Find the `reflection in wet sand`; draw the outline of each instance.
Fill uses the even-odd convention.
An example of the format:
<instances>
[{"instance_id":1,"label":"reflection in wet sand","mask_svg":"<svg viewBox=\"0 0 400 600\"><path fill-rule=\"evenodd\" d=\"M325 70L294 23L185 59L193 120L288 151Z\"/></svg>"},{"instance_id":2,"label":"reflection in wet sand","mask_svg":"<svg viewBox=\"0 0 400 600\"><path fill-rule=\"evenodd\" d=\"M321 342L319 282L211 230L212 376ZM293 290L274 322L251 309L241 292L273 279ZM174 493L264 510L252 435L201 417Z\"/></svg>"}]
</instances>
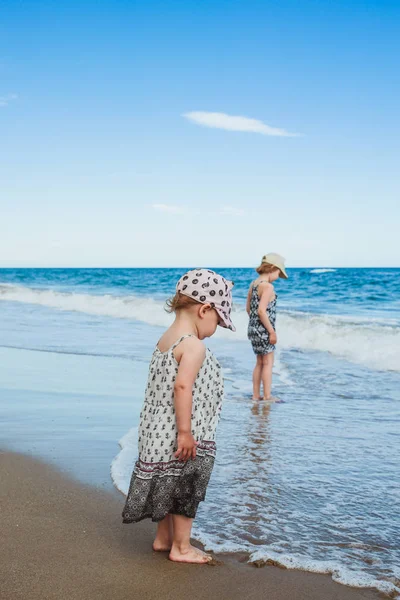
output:
<instances>
[{"instance_id":1,"label":"reflection in wet sand","mask_svg":"<svg viewBox=\"0 0 400 600\"><path fill-rule=\"evenodd\" d=\"M269 444L270 440L270 424L269 420L271 407L271 404L264 401L257 401L252 403L251 412L255 419L250 420L249 437L250 441L254 444L256 448ZM257 452L256 452L253 458L266 459Z\"/></svg>"}]
</instances>

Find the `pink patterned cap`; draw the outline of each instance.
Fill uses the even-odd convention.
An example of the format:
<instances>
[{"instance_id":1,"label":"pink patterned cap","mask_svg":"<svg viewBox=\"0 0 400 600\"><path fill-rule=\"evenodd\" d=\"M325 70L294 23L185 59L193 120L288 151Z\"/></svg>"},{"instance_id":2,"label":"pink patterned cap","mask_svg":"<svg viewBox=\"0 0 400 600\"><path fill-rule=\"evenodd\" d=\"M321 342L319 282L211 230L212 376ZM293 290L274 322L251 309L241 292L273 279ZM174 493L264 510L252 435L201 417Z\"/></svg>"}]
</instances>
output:
<instances>
[{"instance_id":1,"label":"pink patterned cap","mask_svg":"<svg viewBox=\"0 0 400 600\"><path fill-rule=\"evenodd\" d=\"M208 303L215 309L219 316L219 325L232 331L236 331L230 317L232 306L232 297L231 290L234 284L215 272L207 269L194 269L184 274L178 282L176 287L176 291L192 298L201 303L206 304Z\"/></svg>"}]
</instances>

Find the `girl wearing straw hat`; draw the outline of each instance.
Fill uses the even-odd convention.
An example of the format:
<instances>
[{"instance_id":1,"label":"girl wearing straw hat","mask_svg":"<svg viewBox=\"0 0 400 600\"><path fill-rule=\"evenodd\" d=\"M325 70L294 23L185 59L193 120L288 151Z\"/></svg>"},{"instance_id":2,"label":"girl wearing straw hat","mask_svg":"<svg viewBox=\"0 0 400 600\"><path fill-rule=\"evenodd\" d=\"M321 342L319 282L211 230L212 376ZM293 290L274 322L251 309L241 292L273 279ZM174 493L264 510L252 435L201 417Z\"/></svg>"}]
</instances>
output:
<instances>
[{"instance_id":1,"label":"girl wearing straw hat","mask_svg":"<svg viewBox=\"0 0 400 600\"><path fill-rule=\"evenodd\" d=\"M257 279L251 283L248 293L246 309L249 315L248 337L251 342L257 360L253 373L253 400L271 400L271 388L275 346L277 342L277 337L275 328L277 297L272 283L280 277L284 279L288 278L285 268L285 259L277 253L270 253L263 256L260 266L256 270L259 275ZM263 396L261 396L261 382L263 386Z\"/></svg>"}]
</instances>

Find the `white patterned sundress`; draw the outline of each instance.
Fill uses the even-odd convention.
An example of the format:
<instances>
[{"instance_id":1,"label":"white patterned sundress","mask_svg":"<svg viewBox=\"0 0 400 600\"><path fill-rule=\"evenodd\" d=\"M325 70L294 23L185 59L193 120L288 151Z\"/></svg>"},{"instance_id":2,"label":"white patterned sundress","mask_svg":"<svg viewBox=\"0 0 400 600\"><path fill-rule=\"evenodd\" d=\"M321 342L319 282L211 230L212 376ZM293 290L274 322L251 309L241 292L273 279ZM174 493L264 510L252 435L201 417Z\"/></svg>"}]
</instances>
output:
<instances>
[{"instance_id":1,"label":"white patterned sundress","mask_svg":"<svg viewBox=\"0 0 400 600\"><path fill-rule=\"evenodd\" d=\"M174 455L177 449L177 433L174 402L174 384L178 370L178 364L173 353L175 348L190 335L184 335L167 351L162 353L157 346L151 360L144 403L140 417L138 444L139 455L134 467L129 490L122 516L124 523L136 522L149 517L154 521L160 521L168 514L176 514L194 518L199 504L204 498L214 463L216 451L215 436L223 399L223 380L221 367L209 349L206 350L206 355L193 386L192 414L191 419L192 434L198 443L196 457L187 461L178 461Z\"/></svg>"}]
</instances>

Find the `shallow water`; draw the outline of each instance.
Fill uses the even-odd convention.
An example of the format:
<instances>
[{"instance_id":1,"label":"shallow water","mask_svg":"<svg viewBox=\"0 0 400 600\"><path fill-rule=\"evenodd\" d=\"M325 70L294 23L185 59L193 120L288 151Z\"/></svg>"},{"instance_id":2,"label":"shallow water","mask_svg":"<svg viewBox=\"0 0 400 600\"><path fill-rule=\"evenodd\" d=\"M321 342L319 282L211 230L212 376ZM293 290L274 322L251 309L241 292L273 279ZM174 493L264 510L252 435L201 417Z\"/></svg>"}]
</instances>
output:
<instances>
[{"instance_id":1,"label":"shallow water","mask_svg":"<svg viewBox=\"0 0 400 600\"><path fill-rule=\"evenodd\" d=\"M251 560L272 558L290 567L333 573L334 579L351 585L372 586L393 594L399 582L400 494L398 467L400 456L400 379L399 270L292 271L289 282L278 281L278 349L273 393L283 401L275 404L254 404L250 399L253 356L246 339L245 290L251 276L250 270L224 270L224 274L235 280L235 319L238 329L237 336L223 330L208 343L225 368L227 394L219 429L217 460L207 496L196 521L196 534L210 549L249 552ZM153 293L154 270L91 270L21 271L0 271L0 346L12 348L15 369L0 369L0 387L7 389L5 413L11 424L20 390L26 391L19 418L25 418L25 435L9 429L7 439L20 439L13 447L31 450L70 467L82 479L96 479L75 458L79 452L90 454L89 430L83 426L82 406L90 407L97 419L90 431L93 446L105 445L102 465L124 433L123 448L113 466L115 483L122 489L127 485L135 456L135 429L142 399L139 390L144 389L148 360L160 333L171 318L162 311L162 298L172 293L178 270L166 270L158 274L157 293ZM71 422L57 428L59 438L71 436L75 445L69 454L59 451L61 440L37 427L46 443L29 442L29 415L48 423L66 410ZM75 404L65 397L65 393L81 395ZM47 395L39 394L45 382Z\"/></svg>"}]
</instances>

